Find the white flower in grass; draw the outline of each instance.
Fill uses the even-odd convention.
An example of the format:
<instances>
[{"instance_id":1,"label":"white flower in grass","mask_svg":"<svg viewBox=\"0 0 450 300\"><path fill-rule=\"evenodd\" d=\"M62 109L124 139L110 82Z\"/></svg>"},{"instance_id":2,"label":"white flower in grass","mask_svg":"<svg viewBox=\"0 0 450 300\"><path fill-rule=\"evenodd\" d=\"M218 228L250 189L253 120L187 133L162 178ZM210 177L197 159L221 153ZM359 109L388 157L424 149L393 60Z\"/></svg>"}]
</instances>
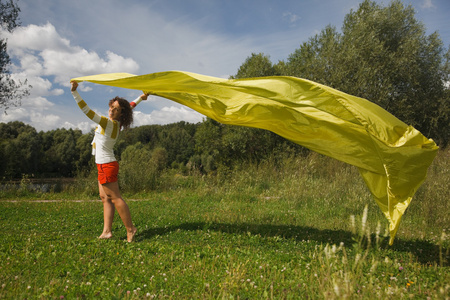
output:
<instances>
[{"instance_id":1,"label":"white flower in grass","mask_svg":"<svg viewBox=\"0 0 450 300\"><path fill-rule=\"evenodd\" d=\"M356 231L355 216L353 215L350 216L351 227L353 231Z\"/></svg>"},{"instance_id":2,"label":"white flower in grass","mask_svg":"<svg viewBox=\"0 0 450 300\"><path fill-rule=\"evenodd\" d=\"M368 205L366 205L363 212L362 221L362 226L361 230L363 234L365 231L367 219L368 211Z\"/></svg>"},{"instance_id":3,"label":"white flower in grass","mask_svg":"<svg viewBox=\"0 0 450 300\"><path fill-rule=\"evenodd\" d=\"M337 296L341 295L340 294L339 287L336 283L334 286L334 291Z\"/></svg>"}]
</instances>

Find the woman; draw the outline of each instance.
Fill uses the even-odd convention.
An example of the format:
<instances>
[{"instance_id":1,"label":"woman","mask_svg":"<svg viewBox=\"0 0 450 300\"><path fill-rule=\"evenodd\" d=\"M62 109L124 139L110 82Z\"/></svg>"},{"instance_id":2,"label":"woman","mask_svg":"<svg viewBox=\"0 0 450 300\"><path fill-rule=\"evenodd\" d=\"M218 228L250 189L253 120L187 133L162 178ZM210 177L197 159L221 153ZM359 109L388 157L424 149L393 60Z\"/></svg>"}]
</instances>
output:
<instances>
[{"instance_id":1,"label":"woman","mask_svg":"<svg viewBox=\"0 0 450 300\"><path fill-rule=\"evenodd\" d=\"M127 230L127 242L133 242L137 229L133 224L128 206L123 199L120 192L117 177L119 169L118 163L114 155L113 149L122 128L126 129L130 126L133 120L132 109L142 100L146 100L149 94L144 94L134 101L130 103L126 99L116 97L109 101L109 118L104 117L97 114L88 107L77 91L78 83L75 81L71 81L71 92L81 110L92 120L98 124L92 144L98 171L98 179L99 193L103 204L104 214L104 226L102 234L98 237L101 239L108 239L112 237L112 224L116 208Z\"/></svg>"}]
</instances>

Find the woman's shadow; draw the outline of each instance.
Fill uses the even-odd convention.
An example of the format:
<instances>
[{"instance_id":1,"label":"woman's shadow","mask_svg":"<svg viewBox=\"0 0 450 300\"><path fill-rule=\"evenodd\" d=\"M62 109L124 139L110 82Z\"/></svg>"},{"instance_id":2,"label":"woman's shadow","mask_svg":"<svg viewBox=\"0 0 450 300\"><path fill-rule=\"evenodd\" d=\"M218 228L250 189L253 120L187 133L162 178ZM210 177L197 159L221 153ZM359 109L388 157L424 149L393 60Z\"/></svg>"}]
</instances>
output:
<instances>
[{"instance_id":1,"label":"woman's shadow","mask_svg":"<svg viewBox=\"0 0 450 300\"><path fill-rule=\"evenodd\" d=\"M237 224L197 222L189 222L176 225L153 228L149 228L138 234L136 240L141 241L180 230L185 231L209 230L234 234L250 233L253 235L259 235L263 237L280 237L284 239L293 239L297 241L303 241L312 240L322 244L334 244L338 245L342 243L348 247L355 243L355 236L350 232L342 230L332 230L324 229L320 230L315 228L303 226L276 225L266 224L249 224L247 223ZM436 265L449 266L449 249L441 247L428 241L420 240L405 240L397 238L392 246L388 246L388 239L383 239L380 245L380 250L389 249L396 251L412 253L416 258L419 263L426 265ZM370 239L375 240L374 234Z\"/></svg>"}]
</instances>

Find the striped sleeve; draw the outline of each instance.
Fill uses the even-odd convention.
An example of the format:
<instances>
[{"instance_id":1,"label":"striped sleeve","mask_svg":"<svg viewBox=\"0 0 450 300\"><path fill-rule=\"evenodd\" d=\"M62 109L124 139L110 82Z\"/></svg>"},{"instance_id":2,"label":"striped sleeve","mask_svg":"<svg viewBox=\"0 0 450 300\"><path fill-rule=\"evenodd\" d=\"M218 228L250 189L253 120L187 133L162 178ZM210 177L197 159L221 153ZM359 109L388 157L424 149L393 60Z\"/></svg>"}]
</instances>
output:
<instances>
[{"instance_id":1,"label":"striped sleeve","mask_svg":"<svg viewBox=\"0 0 450 300\"><path fill-rule=\"evenodd\" d=\"M108 136L114 139L117 138L119 131L119 122L110 120L106 117L99 115L89 108L89 107L86 103L81 97L77 91L72 91L72 94L78 105L85 115L100 126L101 129L100 134Z\"/></svg>"},{"instance_id":2,"label":"striped sleeve","mask_svg":"<svg viewBox=\"0 0 450 300\"><path fill-rule=\"evenodd\" d=\"M139 97L130 103L131 108L134 109L142 100L142 99L139 95Z\"/></svg>"}]
</instances>

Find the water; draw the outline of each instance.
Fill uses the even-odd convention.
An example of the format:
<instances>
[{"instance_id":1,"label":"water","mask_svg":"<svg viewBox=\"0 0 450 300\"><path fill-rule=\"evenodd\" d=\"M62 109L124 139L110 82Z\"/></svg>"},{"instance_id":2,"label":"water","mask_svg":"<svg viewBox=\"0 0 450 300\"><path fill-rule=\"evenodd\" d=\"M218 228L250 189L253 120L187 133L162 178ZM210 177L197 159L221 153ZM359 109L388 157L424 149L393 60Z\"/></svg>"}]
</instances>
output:
<instances>
[{"instance_id":1,"label":"water","mask_svg":"<svg viewBox=\"0 0 450 300\"><path fill-rule=\"evenodd\" d=\"M45 193L52 192L60 192L63 190L64 186L69 185L74 183L75 179L73 178L53 178L33 179L25 178L21 180L14 180L2 181L0 184L0 190L13 190L24 189L29 191Z\"/></svg>"}]
</instances>

